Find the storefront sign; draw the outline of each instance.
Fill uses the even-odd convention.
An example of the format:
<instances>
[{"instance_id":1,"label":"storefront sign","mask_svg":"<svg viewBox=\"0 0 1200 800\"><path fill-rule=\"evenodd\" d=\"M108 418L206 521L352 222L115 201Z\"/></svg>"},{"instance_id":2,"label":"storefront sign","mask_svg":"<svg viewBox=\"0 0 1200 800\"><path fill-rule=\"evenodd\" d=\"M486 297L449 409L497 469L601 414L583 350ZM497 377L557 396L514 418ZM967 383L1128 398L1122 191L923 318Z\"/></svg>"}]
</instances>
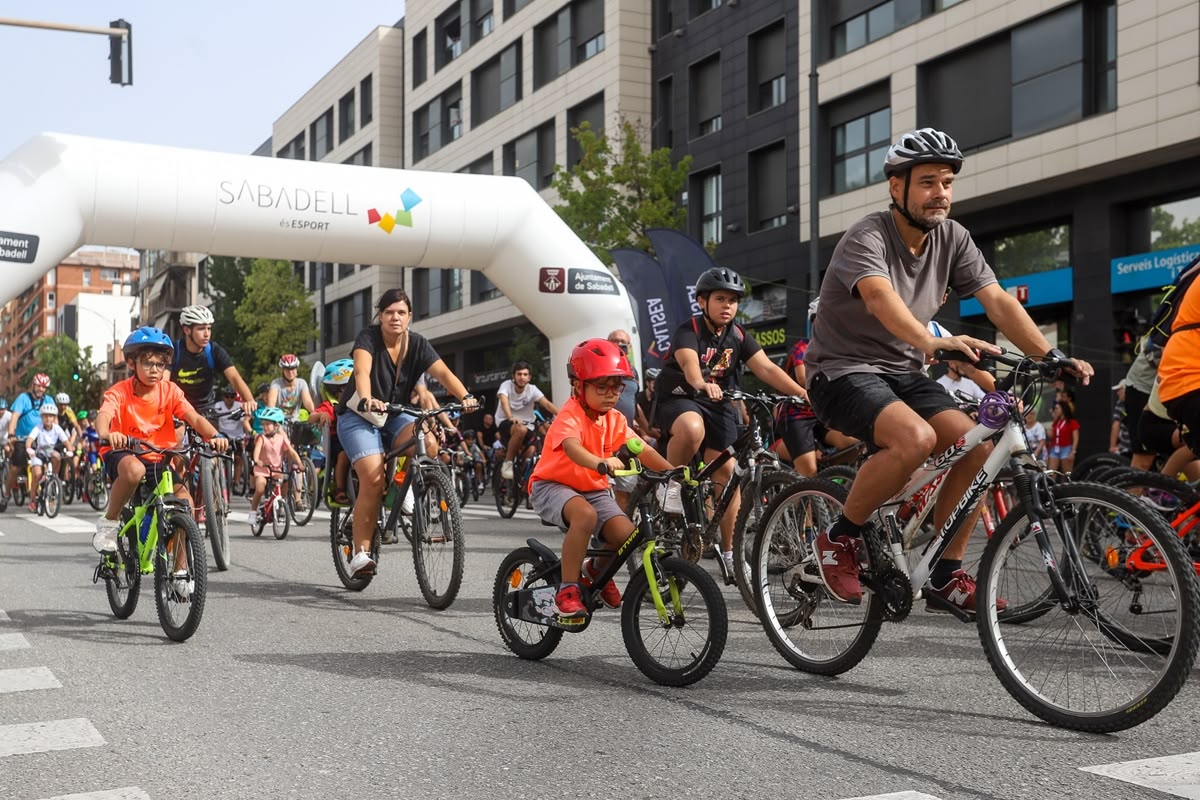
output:
<instances>
[{"instance_id":1,"label":"storefront sign","mask_svg":"<svg viewBox=\"0 0 1200 800\"><path fill-rule=\"evenodd\" d=\"M767 349L778 347L784 347L787 343L787 336L785 326L781 325L750 330L748 328L747 333L755 339L762 348Z\"/></svg>"},{"instance_id":2,"label":"storefront sign","mask_svg":"<svg viewBox=\"0 0 1200 800\"><path fill-rule=\"evenodd\" d=\"M1171 284L1186 265L1200 255L1200 243L1167 250L1156 251L1111 259L1111 290L1113 294L1146 289L1158 289Z\"/></svg>"},{"instance_id":3,"label":"storefront sign","mask_svg":"<svg viewBox=\"0 0 1200 800\"><path fill-rule=\"evenodd\" d=\"M1073 301L1073 268L1067 267L1054 270L1007 278L1000 281L1001 287L1021 301L1027 307L1037 307ZM960 316L964 318L984 314L983 306L976 300L973 298L960 301Z\"/></svg>"}]
</instances>

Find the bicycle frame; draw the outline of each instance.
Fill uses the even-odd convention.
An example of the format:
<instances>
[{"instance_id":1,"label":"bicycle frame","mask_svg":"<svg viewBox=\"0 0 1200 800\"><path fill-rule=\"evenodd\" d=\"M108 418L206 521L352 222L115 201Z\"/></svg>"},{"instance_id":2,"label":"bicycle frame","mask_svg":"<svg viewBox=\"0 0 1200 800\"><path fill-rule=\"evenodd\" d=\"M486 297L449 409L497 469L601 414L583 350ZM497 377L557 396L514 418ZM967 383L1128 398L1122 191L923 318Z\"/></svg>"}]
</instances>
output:
<instances>
[{"instance_id":1,"label":"bicycle frame","mask_svg":"<svg viewBox=\"0 0 1200 800\"><path fill-rule=\"evenodd\" d=\"M118 536L129 534L138 544L139 567L143 574L153 573L154 568L153 559L159 539L159 522L163 517L169 505L184 507L186 502L174 496L174 480L170 469L164 469L161 477L148 498L143 502L133 506L131 518L122 526ZM147 534L144 541L140 534L147 513L150 517Z\"/></svg>"},{"instance_id":2,"label":"bicycle frame","mask_svg":"<svg viewBox=\"0 0 1200 800\"><path fill-rule=\"evenodd\" d=\"M1135 570L1148 572L1164 570L1166 566L1158 556L1156 550L1151 543L1143 542L1133 549L1126 557L1125 562L1128 567ZM1187 537L1200 523L1200 501L1185 510L1178 513L1169 523L1178 536L1182 539ZM1193 561L1193 570L1200 577L1200 562Z\"/></svg>"}]
</instances>

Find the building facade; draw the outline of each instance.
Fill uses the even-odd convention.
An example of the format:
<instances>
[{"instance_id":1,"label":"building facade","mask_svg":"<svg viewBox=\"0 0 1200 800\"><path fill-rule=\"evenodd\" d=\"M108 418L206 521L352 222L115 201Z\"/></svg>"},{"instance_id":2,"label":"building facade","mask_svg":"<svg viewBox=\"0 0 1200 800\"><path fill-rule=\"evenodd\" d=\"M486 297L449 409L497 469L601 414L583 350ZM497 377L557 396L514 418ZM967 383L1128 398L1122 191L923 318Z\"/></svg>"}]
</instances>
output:
<instances>
[{"instance_id":1,"label":"building facade","mask_svg":"<svg viewBox=\"0 0 1200 800\"><path fill-rule=\"evenodd\" d=\"M157 327L177 341L183 333L178 320L180 312L185 306L204 301L203 278L206 255L200 253L156 250L147 250L141 252L136 289L140 307L139 324Z\"/></svg>"}]
</instances>

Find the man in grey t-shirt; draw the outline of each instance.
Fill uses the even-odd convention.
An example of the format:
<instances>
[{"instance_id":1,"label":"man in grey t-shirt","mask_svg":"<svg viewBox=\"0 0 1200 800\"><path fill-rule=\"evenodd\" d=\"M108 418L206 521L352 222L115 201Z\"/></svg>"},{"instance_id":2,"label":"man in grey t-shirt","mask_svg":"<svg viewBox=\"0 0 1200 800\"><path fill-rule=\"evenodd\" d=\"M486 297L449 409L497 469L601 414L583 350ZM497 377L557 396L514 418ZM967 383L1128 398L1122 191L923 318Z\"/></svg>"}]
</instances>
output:
<instances>
[{"instance_id":1,"label":"man in grey t-shirt","mask_svg":"<svg viewBox=\"0 0 1200 800\"><path fill-rule=\"evenodd\" d=\"M1025 353L1058 356L1017 300L1004 291L965 228L948 218L954 179L964 160L953 138L929 127L902 135L889 150L885 165L891 204L887 211L873 213L849 227L836 248L820 289L820 311L805 358L810 402L824 425L875 444L880 450L862 465L840 516L830 529L818 535L816 564L829 591L836 599L857 604L861 597L855 538L877 507L898 492L931 453L949 447L974 425L944 389L923 373L924 361L938 349L958 350L975 362L978 351L999 352L993 344L965 335L937 339L926 327L950 287L963 297L975 296L997 328ZM976 518L972 516L947 548L925 587L927 611L975 610L974 580L961 569L961 560ZM987 447L972 450L947 474L934 511L934 523L940 529L986 459ZM1076 360L1076 370L1085 383L1092 372L1090 365Z\"/></svg>"}]
</instances>

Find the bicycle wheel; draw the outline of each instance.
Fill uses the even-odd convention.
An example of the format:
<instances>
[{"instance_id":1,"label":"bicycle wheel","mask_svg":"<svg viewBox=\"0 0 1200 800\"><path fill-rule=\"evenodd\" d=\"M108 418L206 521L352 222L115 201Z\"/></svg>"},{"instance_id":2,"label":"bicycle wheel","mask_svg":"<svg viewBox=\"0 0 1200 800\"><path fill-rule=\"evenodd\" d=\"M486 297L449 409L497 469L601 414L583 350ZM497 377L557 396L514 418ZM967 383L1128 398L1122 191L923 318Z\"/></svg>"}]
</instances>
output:
<instances>
[{"instance_id":1,"label":"bicycle wheel","mask_svg":"<svg viewBox=\"0 0 1200 800\"><path fill-rule=\"evenodd\" d=\"M106 595L113 614L117 619L126 619L135 611L140 596L141 574L135 528L131 527L127 532L117 537L117 555L101 555L109 568L104 572ZM122 524L126 521L122 514Z\"/></svg>"},{"instance_id":2,"label":"bicycle wheel","mask_svg":"<svg viewBox=\"0 0 1200 800\"><path fill-rule=\"evenodd\" d=\"M466 506L470 498L470 494L468 482L460 466L453 469L454 479L454 488L459 500L460 508Z\"/></svg>"},{"instance_id":3,"label":"bicycle wheel","mask_svg":"<svg viewBox=\"0 0 1200 800\"><path fill-rule=\"evenodd\" d=\"M515 550L505 557L498 570L493 589L493 610L498 631L504 644L518 657L528 660L540 660L551 654L561 641L564 632L560 629L529 622L509 615L506 610L507 595L518 590L544 588L551 592L556 591L559 573L556 569L537 578L530 577L539 573L545 565L533 548L523 547Z\"/></svg>"},{"instance_id":4,"label":"bicycle wheel","mask_svg":"<svg viewBox=\"0 0 1200 800\"><path fill-rule=\"evenodd\" d=\"M826 675L838 675L854 667L866 656L878 635L882 622L882 602L873 592L865 591L859 605L838 602L829 595L819 577L811 544L820 531L828 528L840 514L847 492L843 487L824 479L810 477L782 490L764 512L752 554L752 579L758 599L761 623L772 645L789 664L803 671Z\"/></svg>"},{"instance_id":5,"label":"bicycle wheel","mask_svg":"<svg viewBox=\"0 0 1200 800\"><path fill-rule=\"evenodd\" d=\"M290 528L293 504L287 500L280 494L276 493L268 499L270 506L270 518L273 535L278 540L286 539Z\"/></svg>"},{"instance_id":6,"label":"bicycle wheel","mask_svg":"<svg viewBox=\"0 0 1200 800\"><path fill-rule=\"evenodd\" d=\"M349 572L349 563L353 556L352 509L346 508L332 508L330 527L330 542L335 571L344 587L352 591L363 591L371 582L375 573L354 575ZM377 523L375 534L372 541L372 556L378 564L380 555L381 541L381 532Z\"/></svg>"},{"instance_id":7,"label":"bicycle wheel","mask_svg":"<svg viewBox=\"0 0 1200 800\"><path fill-rule=\"evenodd\" d=\"M87 494L89 503L95 511L102 511L107 507L108 497L108 485L102 473L97 471L91 473L87 479Z\"/></svg>"},{"instance_id":8,"label":"bicycle wheel","mask_svg":"<svg viewBox=\"0 0 1200 800\"><path fill-rule=\"evenodd\" d=\"M668 615L666 623L660 618L648 585L645 569L631 577L622 602L621 626L626 649L634 663L643 674L661 686L686 686L703 679L717 664L725 647L728 631L727 609L721 591L709 573L698 565L677 557L667 557L660 560L657 570L660 590ZM671 594L671 583L678 593L678 602L674 601Z\"/></svg>"},{"instance_id":9,"label":"bicycle wheel","mask_svg":"<svg viewBox=\"0 0 1200 800\"><path fill-rule=\"evenodd\" d=\"M440 467L423 467L420 472L421 482L412 488L421 490L414 505L412 548L414 566L419 587L428 605L436 609L445 609L453 603L461 586L464 571L465 547L462 519L457 497L446 471Z\"/></svg>"},{"instance_id":10,"label":"bicycle wheel","mask_svg":"<svg viewBox=\"0 0 1200 800\"><path fill-rule=\"evenodd\" d=\"M1129 460L1111 452L1099 452L1091 455L1079 461L1074 467L1070 475L1072 481L1096 481L1096 475L1102 470L1106 470L1116 467L1129 467Z\"/></svg>"},{"instance_id":11,"label":"bicycle wheel","mask_svg":"<svg viewBox=\"0 0 1200 800\"><path fill-rule=\"evenodd\" d=\"M293 520L297 526L304 526L311 520L317 503L317 485L316 468L307 456L302 456L302 467L299 472L293 473L294 489L299 495L299 504L295 499L295 494L289 496L288 506Z\"/></svg>"},{"instance_id":12,"label":"bicycle wheel","mask_svg":"<svg viewBox=\"0 0 1200 800\"><path fill-rule=\"evenodd\" d=\"M816 477L827 479L841 486L848 492L857 475L857 468L851 465L842 464L840 465L832 465L819 470Z\"/></svg>"},{"instance_id":13,"label":"bicycle wheel","mask_svg":"<svg viewBox=\"0 0 1200 800\"><path fill-rule=\"evenodd\" d=\"M235 455L235 458L239 460L242 468L240 479L236 478L233 482L233 487L236 494L245 497L250 496L252 492L251 481L252 472L253 468L250 462L250 458L243 445L242 451Z\"/></svg>"},{"instance_id":14,"label":"bicycle wheel","mask_svg":"<svg viewBox=\"0 0 1200 800\"><path fill-rule=\"evenodd\" d=\"M498 512L501 517L507 519L513 517L521 498L521 494L514 479L506 479L501 476L501 472L498 467L493 474L493 495Z\"/></svg>"},{"instance_id":15,"label":"bicycle wheel","mask_svg":"<svg viewBox=\"0 0 1200 800\"><path fill-rule=\"evenodd\" d=\"M1199 600L1191 563L1170 527L1148 507L1116 489L1087 482L1051 486L1054 513L1044 524L1051 546L1064 554L1057 560L1068 594L1067 609L1056 598L1035 624L1007 625L995 609L997 597L1012 600L1025 586L1044 587L1048 580L1045 564L1024 508L1013 509L987 545L979 573L977 629L990 665L1006 690L1029 712L1059 727L1092 732L1114 732L1140 724L1161 711L1179 693L1193 664L1200 635Z\"/></svg>"},{"instance_id":16,"label":"bicycle wheel","mask_svg":"<svg viewBox=\"0 0 1200 800\"><path fill-rule=\"evenodd\" d=\"M76 483L74 470L69 460L64 462L63 471L63 475L60 479L61 483L61 503L64 505L69 505L73 503L75 496L75 489Z\"/></svg>"},{"instance_id":17,"label":"bicycle wheel","mask_svg":"<svg viewBox=\"0 0 1200 800\"><path fill-rule=\"evenodd\" d=\"M214 562L218 571L227 571L232 562L230 552L227 519L227 507L222 496L222 476L219 468L211 458L201 458L200 463L200 485L204 507L205 532L212 550Z\"/></svg>"},{"instance_id":18,"label":"bicycle wheel","mask_svg":"<svg viewBox=\"0 0 1200 800\"><path fill-rule=\"evenodd\" d=\"M782 490L798 481L801 477L792 470L777 470L763 471L757 491L749 491L753 487L744 486L741 496L741 502L734 526L733 551L738 590L744 602L755 616L759 614L757 596L753 588L751 564L753 560L753 547L757 530L766 507Z\"/></svg>"},{"instance_id":19,"label":"bicycle wheel","mask_svg":"<svg viewBox=\"0 0 1200 800\"><path fill-rule=\"evenodd\" d=\"M160 526L160 538L155 555L155 598L160 623L167 637L175 641L185 641L193 635L201 622L206 598L207 576L207 564L205 550L198 525L191 516L181 511L170 511L165 526ZM175 577L176 556L175 549L178 545L186 549L187 567L182 580Z\"/></svg>"},{"instance_id":20,"label":"bicycle wheel","mask_svg":"<svg viewBox=\"0 0 1200 800\"><path fill-rule=\"evenodd\" d=\"M51 474L43 481L42 502L47 518L52 518L57 516L61 507L63 490L61 480L56 476Z\"/></svg>"}]
</instances>

